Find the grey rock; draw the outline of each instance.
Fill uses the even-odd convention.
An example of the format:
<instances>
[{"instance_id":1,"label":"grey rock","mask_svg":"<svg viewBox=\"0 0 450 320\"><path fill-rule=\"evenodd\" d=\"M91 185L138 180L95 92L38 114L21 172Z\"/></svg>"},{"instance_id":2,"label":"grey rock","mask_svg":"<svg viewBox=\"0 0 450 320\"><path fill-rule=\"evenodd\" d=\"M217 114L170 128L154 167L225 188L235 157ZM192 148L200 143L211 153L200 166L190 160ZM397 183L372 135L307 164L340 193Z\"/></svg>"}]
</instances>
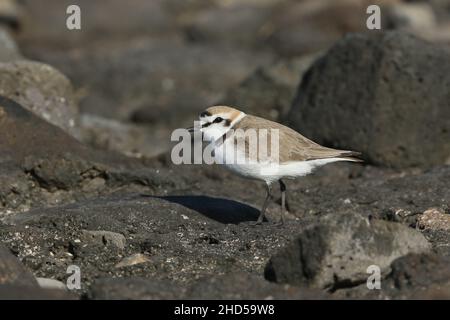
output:
<instances>
[{"instance_id":1,"label":"grey rock","mask_svg":"<svg viewBox=\"0 0 450 320\"><path fill-rule=\"evenodd\" d=\"M131 277L129 278L102 278L95 281L90 288L88 295L89 299L110 300L144 300L167 299L182 299L185 289L178 285L174 284L170 281L164 280L147 279L138 277Z\"/></svg>"},{"instance_id":2,"label":"grey rock","mask_svg":"<svg viewBox=\"0 0 450 320\"><path fill-rule=\"evenodd\" d=\"M440 207L429 208L421 213L416 220L416 226L432 244L434 252L444 257L450 257L450 248L448 244L450 241L450 214L449 206L444 204Z\"/></svg>"},{"instance_id":3,"label":"grey rock","mask_svg":"<svg viewBox=\"0 0 450 320\"><path fill-rule=\"evenodd\" d=\"M16 285L0 285L0 299L3 300L76 300L77 296L62 290L58 289L45 289L37 287L24 286Z\"/></svg>"},{"instance_id":4,"label":"grey rock","mask_svg":"<svg viewBox=\"0 0 450 320\"><path fill-rule=\"evenodd\" d=\"M3 214L9 211L24 211L35 205L64 203L108 192L120 186L128 185L137 187L141 185L145 190L149 191L148 185L161 186L170 183L171 179L164 170L157 171L147 168L138 160L126 158L114 153L96 151L83 145L60 129L39 118L15 102L5 98L0 98L0 134L2 138L0 142L0 174L2 181L0 188L0 207Z\"/></svg>"},{"instance_id":5,"label":"grey rock","mask_svg":"<svg viewBox=\"0 0 450 320\"><path fill-rule=\"evenodd\" d=\"M375 164L400 168L416 166L428 167L446 163L450 155L450 109L447 104L450 99L450 63L448 59L449 51L444 47L424 42L412 36L397 32L387 32L382 34L372 35L352 34L340 41L321 59L316 62L305 76L288 117L288 124L315 141L328 145L360 151L365 159Z\"/></svg>"},{"instance_id":6,"label":"grey rock","mask_svg":"<svg viewBox=\"0 0 450 320\"><path fill-rule=\"evenodd\" d=\"M204 278L197 281L189 288L187 295L193 299L257 299L261 300L284 299L307 300L326 299L330 297L327 294L319 290L303 288L284 284L278 284L272 283L266 280L261 276L240 272L236 273L213 277Z\"/></svg>"},{"instance_id":7,"label":"grey rock","mask_svg":"<svg viewBox=\"0 0 450 320\"><path fill-rule=\"evenodd\" d=\"M17 258L11 252L8 248L1 244L0 245L0 285L15 285L22 286L37 287L38 283L34 277Z\"/></svg>"},{"instance_id":8,"label":"grey rock","mask_svg":"<svg viewBox=\"0 0 450 320\"><path fill-rule=\"evenodd\" d=\"M401 295L420 297L420 293L419 289L428 289L431 287L436 287L441 286L442 288L446 287L448 294L450 287L450 270L448 266L450 262L450 257L444 257L434 254L410 254L408 255L397 259L391 264L392 271L387 278L387 283L386 287L390 289L393 294L397 295L397 299Z\"/></svg>"},{"instance_id":9,"label":"grey rock","mask_svg":"<svg viewBox=\"0 0 450 320\"><path fill-rule=\"evenodd\" d=\"M31 272L20 262L18 258L13 255L9 249L2 244L0 244L0 300L11 300L50 299L75 299L75 296L67 293L59 289L43 289L41 284L48 283L48 281L43 281L35 278Z\"/></svg>"},{"instance_id":10,"label":"grey rock","mask_svg":"<svg viewBox=\"0 0 450 320\"><path fill-rule=\"evenodd\" d=\"M250 226L248 222L256 220L258 213L256 209L245 204L227 199L189 196L167 197L154 197L143 194L126 194L122 192L62 206L42 209L37 208L23 213L10 216L0 228L0 242L10 238L9 246L16 248L19 257L24 260L25 265L41 276L59 279L66 276L65 271L70 264L76 264L81 268L83 280L80 294L85 293L96 278L127 277L141 277L162 280L169 279L184 285L190 284L198 278L243 271L261 275L267 260L281 246L287 243L302 223L301 221L287 221L285 228L277 228L270 224L257 228ZM127 245L120 251L111 246L97 245L85 245L81 237L86 225L95 230L100 228L123 234L127 239ZM147 258L145 263L134 263L139 256ZM129 265L121 267L116 266L125 261Z\"/></svg>"},{"instance_id":11,"label":"grey rock","mask_svg":"<svg viewBox=\"0 0 450 320\"><path fill-rule=\"evenodd\" d=\"M88 292L88 297L92 299L137 299L141 300L148 299L227 299L264 299L268 300L275 299L326 299L328 295L317 290L306 289L285 285L280 285L268 282L261 277L242 272L232 274L203 277L195 281L191 285L185 286L175 282L166 280L144 279L135 277L110 279L104 278L95 281Z\"/></svg>"},{"instance_id":12,"label":"grey rock","mask_svg":"<svg viewBox=\"0 0 450 320\"><path fill-rule=\"evenodd\" d=\"M435 230L450 231L450 215L443 210L438 208L431 208L425 211L424 211L422 215L417 219L417 227L422 230Z\"/></svg>"},{"instance_id":13,"label":"grey rock","mask_svg":"<svg viewBox=\"0 0 450 320\"><path fill-rule=\"evenodd\" d=\"M389 266L393 260L406 254L426 252L430 249L430 244L420 233L401 224L380 220L369 220L357 214L343 214L338 216L332 215L325 216L316 224L302 231L291 244L270 259L266 269L266 277L273 281L333 290L348 286L354 286L367 280L367 268L372 265L377 265L384 272L389 271Z\"/></svg>"},{"instance_id":14,"label":"grey rock","mask_svg":"<svg viewBox=\"0 0 450 320\"><path fill-rule=\"evenodd\" d=\"M17 46L10 33L7 29L0 27L0 62L7 62L15 60L19 60L23 59L23 58Z\"/></svg>"},{"instance_id":15,"label":"grey rock","mask_svg":"<svg viewBox=\"0 0 450 320\"><path fill-rule=\"evenodd\" d=\"M93 243L98 245L113 246L119 249L124 250L126 243L126 238L122 234L114 232L101 230L83 230L81 242Z\"/></svg>"},{"instance_id":16,"label":"grey rock","mask_svg":"<svg viewBox=\"0 0 450 320\"><path fill-rule=\"evenodd\" d=\"M133 157L147 157L149 158L157 156L169 150L171 146L169 138L173 130L173 128L165 124L155 123L151 125L127 122L97 116L90 114L82 114L80 118L81 134L81 141L95 148L114 151ZM141 116L136 116L138 123L142 118L147 119L146 115Z\"/></svg>"},{"instance_id":17,"label":"grey rock","mask_svg":"<svg viewBox=\"0 0 450 320\"><path fill-rule=\"evenodd\" d=\"M70 134L75 137L79 137L78 116L78 109L76 100L74 90L68 78L51 66L41 63L23 60L9 63L0 63L0 95L11 99L17 102L43 119L59 127Z\"/></svg>"},{"instance_id":18,"label":"grey rock","mask_svg":"<svg viewBox=\"0 0 450 320\"><path fill-rule=\"evenodd\" d=\"M332 296L336 298L355 298L392 300L393 299L422 299L429 299L436 300L449 299L450 285L449 257L443 257L434 253L424 253L422 254L409 254L393 261L391 265L391 272L384 277L380 282L381 286L380 290L368 290L365 284L353 288L349 288L336 291Z\"/></svg>"},{"instance_id":19,"label":"grey rock","mask_svg":"<svg viewBox=\"0 0 450 320\"><path fill-rule=\"evenodd\" d=\"M143 254L140 253L136 254L126 257L119 262L115 267L117 268L121 268L135 265L143 263L150 262L150 258Z\"/></svg>"},{"instance_id":20,"label":"grey rock","mask_svg":"<svg viewBox=\"0 0 450 320\"><path fill-rule=\"evenodd\" d=\"M66 284L60 281L55 279L38 277L36 279L40 287L46 289L51 289L66 290L67 288Z\"/></svg>"},{"instance_id":21,"label":"grey rock","mask_svg":"<svg viewBox=\"0 0 450 320\"><path fill-rule=\"evenodd\" d=\"M215 102L230 88L239 83L260 64L266 62L271 57L265 53L255 55L240 49L224 47L213 47L202 44L186 45L179 40L140 39L135 41L127 41L126 47L121 43L106 47L100 45L92 48L76 49L76 55L65 52L50 52L34 57L56 66L71 78L75 86L84 88L85 96L80 102L81 112L122 120L132 119L141 122L151 122L155 114L169 124L188 125L189 121L183 122L185 117L195 114Z\"/></svg>"}]
</instances>

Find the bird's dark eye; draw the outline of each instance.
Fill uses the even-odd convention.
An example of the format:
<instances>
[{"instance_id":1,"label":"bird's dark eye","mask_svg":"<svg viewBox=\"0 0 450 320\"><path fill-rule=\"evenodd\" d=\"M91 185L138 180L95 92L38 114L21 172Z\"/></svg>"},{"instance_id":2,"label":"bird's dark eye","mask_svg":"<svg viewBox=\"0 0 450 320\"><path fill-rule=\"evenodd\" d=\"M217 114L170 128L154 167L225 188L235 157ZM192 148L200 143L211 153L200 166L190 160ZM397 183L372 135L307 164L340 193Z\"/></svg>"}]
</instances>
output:
<instances>
[{"instance_id":1,"label":"bird's dark eye","mask_svg":"<svg viewBox=\"0 0 450 320\"><path fill-rule=\"evenodd\" d=\"M215 118L216 119L212 122L215 123L219 123L223 121L223 118L219 117Z\"/></svg>"}]
</instances>

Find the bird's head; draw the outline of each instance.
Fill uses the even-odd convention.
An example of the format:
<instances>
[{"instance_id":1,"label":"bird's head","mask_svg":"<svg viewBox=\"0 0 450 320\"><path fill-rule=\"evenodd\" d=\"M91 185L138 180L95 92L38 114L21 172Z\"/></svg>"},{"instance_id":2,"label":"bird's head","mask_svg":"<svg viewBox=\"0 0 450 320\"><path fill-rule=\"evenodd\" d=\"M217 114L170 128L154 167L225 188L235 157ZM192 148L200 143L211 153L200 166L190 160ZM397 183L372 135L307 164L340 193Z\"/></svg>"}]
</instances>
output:
<instances>
[{"instance_id":1,"label":"bird's head","mask_svg":"<svg viewBox=\"0 0 450 320\"><path fill-rule=\"evenodd\" d=\"M245 113L234 108L225 106L214 106L208 108L199 115L200 126L198 128L202 133L205 141L214 141L220 138L230 130L236 122L240 120L245 114Z\"/></svg>"}]
</instances>

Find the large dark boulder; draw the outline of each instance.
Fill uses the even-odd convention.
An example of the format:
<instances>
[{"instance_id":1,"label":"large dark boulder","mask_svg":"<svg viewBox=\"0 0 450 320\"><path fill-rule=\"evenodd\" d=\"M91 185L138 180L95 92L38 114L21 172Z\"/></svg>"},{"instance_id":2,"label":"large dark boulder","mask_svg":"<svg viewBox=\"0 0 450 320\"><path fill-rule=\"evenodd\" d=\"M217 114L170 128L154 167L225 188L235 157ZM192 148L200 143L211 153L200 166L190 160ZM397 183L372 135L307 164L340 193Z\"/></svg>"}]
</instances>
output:
<instances>
[{"instance_id":1,"label":"large dark boulder","mask_svg":"<svg viewBox=\"0 0 450 320\"><path fill-rule=\"evenodd\" d=\"M419 298L421 293L430 293L435 289L445 289L447 294L447 299L450 298L450 270L448 266L450 262L450 257L444 257L434 254L411 254L395 260L392 264L392 272L388 275L386 289L388 289L399 298L415 297Z\"/></svg>"},{"instance_id":2,"label":"large dark boulder","mask_svg":"<svg viewBox=\"0 0 450 320\"><path fill-rule=\"evenodd\" d=\"M30 271L13 255L11 251L1 244L0 245L0 300L11 299L17 300L18 299L74 299L74 297L64 290L46 289L40 288L36 279Z\"/></svg>"},{"instance_id":3,"label":"large dark boulder","mask_svg":"<svg viewBox=\"0 0 450 320\"><path fill-rule=\"evenodd\" d=\"M140 161L132 159L113 153L96 151L82 144L61 129L45 121L12 100L0 96L0 178L2 182L0 186L0 214L26 210L37 205L48 205L67 202L109 192L120 185L147 185L143 189L149 191L148 186L156 187L171 182L170 178L160 171L145 167Z\"/></svg>"},{"instance_id":4,"label":"large dark boulder","mask_svg":"<svg viewBox=\"0 0 450 320\"><path fill-rule=\"evenodd\" d=\"M403 33L389 32L380 34L368 35L354 34L346 37L335 45L323 58L317 61L304 77L286 122L310 138L320 143L343 148L348 148L362 152L365 159L375 164L394 167L429 166L445 163L450 157L450 68L449 51L443 47L425 42Z\"/></svg>"},{"instance_id":5,"label":"large dark boulder","mask_svg":"<svg viewBox=\"0 0 450 320\"><path fill-rule=\"evenodd\" d=\"M162 280L148 279L136 277L120 278L103 278L96 280L90 288L87 296L92 299L166 299L260 299L325 299L328 295L318 290L308 289L284 285L280 285L266 281L264 278L243 272L238 272L225 275L215 275L201 278L195 281L192 285L184 286L168 280Z\"/></svg>"},{"instance_id":6,"label":"large dark boulder","mask_svg":"<svg viewBox=\"0 0 450 320\"><path fill-rule=\"evenodd\" d=\"M433 253L423 253L421 254L409 254L393 261L391 265L391 271L386 277L381 279L380 283L381 285L379 290L368 290L365 283L355 287L336 291L333 296L337 298L349 298L380 299L384 300L401 299L427 299L438 300L450 298L450 270L448 267L450 259Z\"/></svg>"},{"instance_id":7,"label":"large dark boulder","mask_svg":"<svg viewBox=\"0 0 450 320\"><path fill-rule=\"evenodd\" d=\"M271 258L265 271L267 279L281 283L287 283L325 289L333 290L344 287L354 286L367 280L368 276L367 270L369 266L374 265L378 266L381 272L386 272L393 260L409 253L425 252L429 250L430 246L426 239L420 233L401 224L380 220L369 220L357 214L343 214L338 216L331 214L301 232L292 243Z\"/></svg>"},{"instance_id":8,"label":"large dark boulder","mask_svg":"<svg viewBox=\"0 0 450 320\"><path fill-rule=\"evenodd\" d=\"M21 60L5 63L0 63L0 95L12 99L41 118L62 129L73 136L78 138L80 135L78 121L78 109L76 95L71 83L69 79L63 74L51 66L43 63Z\"/></svg>"},{"instance_id":9,"label":"large dark boulder","mask_svg":"<svg viewBox=\"0 0 450 320\"><path fill-rule=\"evenodd\" d=\"M34 276L28 271L12 253L10 250L1 244L0 245L0 285L14 285L34 287L38 287L38 283Z\"/></svg>"}]
</instances>

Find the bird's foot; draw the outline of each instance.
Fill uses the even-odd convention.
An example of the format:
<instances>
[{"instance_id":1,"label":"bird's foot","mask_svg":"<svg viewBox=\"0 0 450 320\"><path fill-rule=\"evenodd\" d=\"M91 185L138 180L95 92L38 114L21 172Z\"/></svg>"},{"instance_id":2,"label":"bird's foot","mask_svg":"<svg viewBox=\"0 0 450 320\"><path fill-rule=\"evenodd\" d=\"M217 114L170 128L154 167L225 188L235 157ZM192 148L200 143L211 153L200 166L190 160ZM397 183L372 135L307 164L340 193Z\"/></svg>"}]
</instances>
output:
<instances>
[{"instance_id":1,"label":"bird's foot","mask_svg":"<svg viewBox=\"0 0 450 320\"><path fill-rule=\"evenodd\" d=\"M249 225L252 226L258 226L262 225L262 221L252 221L254 222L250 222Z\"/></svg>"},{"instance_id":2,"label":"bird's foot","mask_svg":"<svg viewBox=\"0 0 450 320\"><path fill-rule=\"evenodd\" d=\"M283 227L284 225L284 221L283 219L279 219L278 221L272 223L273 226L278 227Z\"/></svg>"}]
</instances>

